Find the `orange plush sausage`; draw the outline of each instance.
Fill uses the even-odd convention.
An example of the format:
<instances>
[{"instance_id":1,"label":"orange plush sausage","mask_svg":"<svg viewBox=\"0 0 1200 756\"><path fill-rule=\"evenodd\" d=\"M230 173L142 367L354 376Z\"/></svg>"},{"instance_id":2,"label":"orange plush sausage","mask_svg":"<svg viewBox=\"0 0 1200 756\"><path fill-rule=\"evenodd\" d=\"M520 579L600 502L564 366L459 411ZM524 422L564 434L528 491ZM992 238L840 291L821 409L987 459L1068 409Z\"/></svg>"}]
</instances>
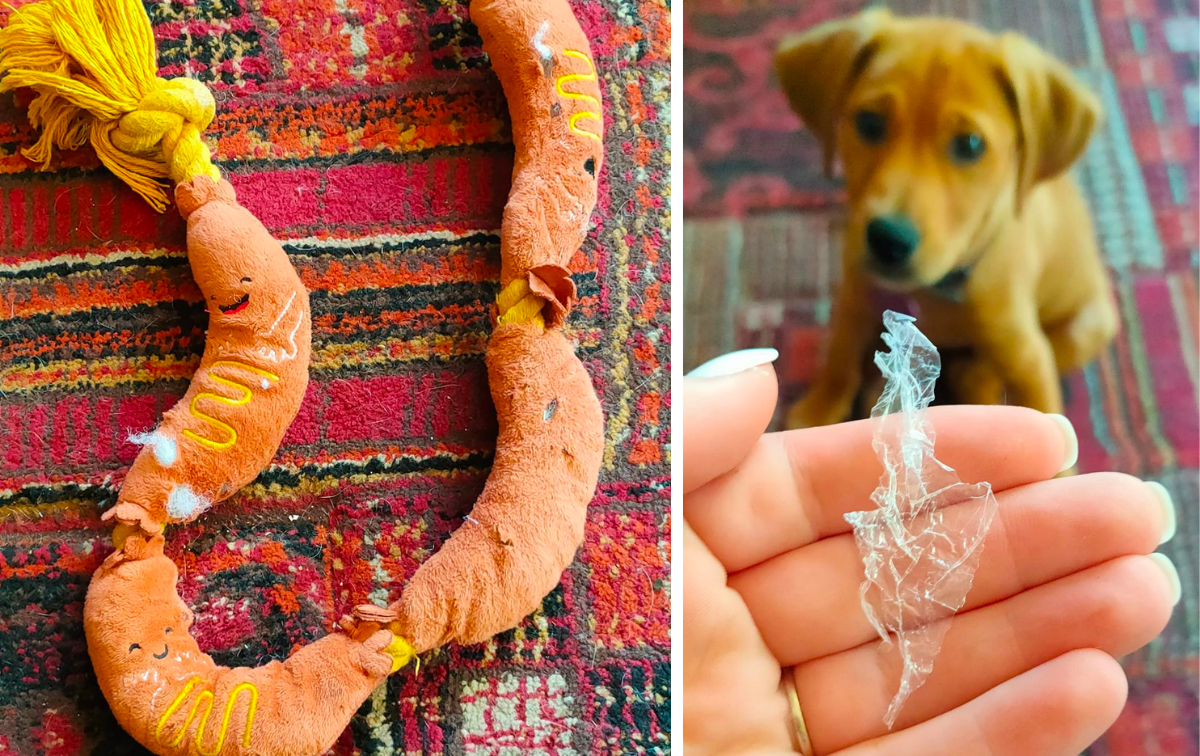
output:
<instances>
[{"instance_id":1,"label":"orange plush sausage","mask_svg":"<svg viewBox=\"0 0 1200 756\"><path fill-rule=\"evenodd\" d=\"M511 117L515 154L512 186L504 213L501 236L501 285L519 278L541 279L551 325L559 325L574 293L565 266L585 238L596 201L597 181L603 157L603 114L597 77L588 42L566 0L477 0L470 5L470 17L479 29L488 56L505 92Z\"/></svg>"},{"instance_id":2,"label":"orange plush sausage","mask_svg":"<svg viewBox=\"0 0 1200 756\"><path fill-rule=\"evenodd\" d=\"M562 323L576 292L565 265L583 240L596 199L596 180L602 155L602 108L589 44L565 0L475 0L469 9L508 99L516 151L513 186L504 214L501 241L503 291L498 299L498 323L487 349L488 376L499 423L495 462L484 491L468 518L434 556L417 570L393 608L399 618L392 627L420 652L450 641L475 643L520 623L558 582L582 540L586 508L595 490L604 447L602 411L589 377L566 338L552 327Z\"/></svg>"},{"instance_id":3,"label":"orange plush sausage","mask_svg":"<svg viewBox=\"0 0 1200 756\"><path fill-rule=\"evenodd\" d=\"M257 475L274 454L305 393L310 339L307 293L280 246L251 214L237 205L231 185L221 180L200 134L212 119L216 105L206 87L188 79L157 79L153 36L143 8L126 0L53 0L27 4L13 13L0 35L0 92L27 86L37 94L30 106L30 120L43 130L36 144L23 153L46 166L55 147L76 148L90 142L101 161L160 211L167 202L160 180L167 177L177 183L176 200L189 228L189 263L210 311L207 348L189 391L155 431L134 437L146 445L127 475L117 506L105 516L156 534L165 522L190 520L214 502L230 496Z\"/></svg>"},{"instance_id":4,"label":"orange plush sausage","mask_svg":"<svg viewBox=\"0 0 1200 756\"><path fill-rule=\"evenodd\" d=\"M188 391L154 431L133 437L145 445L124 480L116 506L104 515L152 534L160 532L164 523L190 520L250 482L269 463L302 402L308 378L311 337L308 294L284 252L259 221L238 204L229 182L200 175L176 187L176 202L188 225L188 257L193 275L208 305L209 323L204 354Z\"/></svg>"},{"instance_id":5,"label":"orange plush sausage","mask_svg":"<svg viewBox=\"0 0 1200 756\"><path fill-rule=\"evenodd\" d=\"M330 634L301 649L284 662L273 662L258 668L227 668L216 665L197 645L188 632L193 616L176 592L177 567L163 552L163 538L134 535L99 568L90 585L83 612L88 646L99 684L120 724L141 744L157 754L312 756L325 752L341 734L352 715L375 687L406 657L395 658L389 650L393 635L379 631L360 643L341 633Z\"/></svg>"},{"instance_id":6,"label":"orange plush sausage","mask_svg":"<svg viewBox=\"0 0 1200 756\"><path fill-rule=\"evenodd\" d=\"M470 515L440 550L417 570L394 607L400 619L394 630L410 641L418 653L453 640L462 643L480 642L521 622L557 584L582 540L586 508L595 490L603 449L602 412L588 376L569 343L558 331L543 330L535 324L500 325L489 342L487 362L490 385L500 425L494 464L483 492Z\"/></svg>"}]
</instances>

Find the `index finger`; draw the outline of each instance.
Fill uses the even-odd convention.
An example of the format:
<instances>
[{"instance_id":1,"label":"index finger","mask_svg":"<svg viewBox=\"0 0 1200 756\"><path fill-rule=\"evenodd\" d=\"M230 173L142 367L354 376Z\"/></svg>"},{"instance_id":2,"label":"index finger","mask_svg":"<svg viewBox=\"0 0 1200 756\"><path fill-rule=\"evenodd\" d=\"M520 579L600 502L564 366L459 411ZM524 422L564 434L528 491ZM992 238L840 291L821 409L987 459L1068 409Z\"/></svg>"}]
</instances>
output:
<instances>
[{"instance_id":1,"label":"index finger","mask_svg":"<svg viewBox=\"0 0 1200 756\"><path fill-rule=\"evenodd\" d=\"M684 494L721 476L738 465L767 428L776 405L778 386L773 368L768 363L730 374L700 378L688 376L676 381L676 390L682 417L681 427L683 464L682 477L682 490Z\"/></svg>"},{"instance_id":2,"label":"index finger","mask_svg":"<svg viewBox=\"0 0 1200 756\"><path fill-rule=\"evenodd\" d=\"M731 574L828 536L850 531L844 514L875 508L869 497L878 484L883 469L872 447L873 421L860 421L832 426L764 435L735 471L686 494L683 512L693 528ZM935 457L956 470L964 482L990 482L995 492L1047 479L1073 464L1078 449L1074 431L1067 418L1018 407L996 406L953 406L929 408L927 418L936 432Z\"/></svg>"}]
</instances>

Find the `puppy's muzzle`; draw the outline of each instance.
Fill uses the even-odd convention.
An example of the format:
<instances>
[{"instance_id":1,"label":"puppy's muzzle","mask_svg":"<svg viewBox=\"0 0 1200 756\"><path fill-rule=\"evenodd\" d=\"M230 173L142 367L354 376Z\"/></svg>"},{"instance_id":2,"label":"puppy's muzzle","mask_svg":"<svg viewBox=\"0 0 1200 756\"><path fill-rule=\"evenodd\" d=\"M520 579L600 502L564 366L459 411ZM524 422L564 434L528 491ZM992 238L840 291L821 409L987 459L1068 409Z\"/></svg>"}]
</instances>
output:
<instances>
[{"instance_id":1,"label":"puppy's muzzle","mask_svg":"<svg viewBox=\"0 0 1200 756\"><path fill-rule=\"evenodd\" d=\"M906 269L920 242L920 233L907 217L900 215L887 215L871 218L866 227L866 237L867 249L873 263L882 272L894 274L899 273Z\"/></svg>"}]
</instances>

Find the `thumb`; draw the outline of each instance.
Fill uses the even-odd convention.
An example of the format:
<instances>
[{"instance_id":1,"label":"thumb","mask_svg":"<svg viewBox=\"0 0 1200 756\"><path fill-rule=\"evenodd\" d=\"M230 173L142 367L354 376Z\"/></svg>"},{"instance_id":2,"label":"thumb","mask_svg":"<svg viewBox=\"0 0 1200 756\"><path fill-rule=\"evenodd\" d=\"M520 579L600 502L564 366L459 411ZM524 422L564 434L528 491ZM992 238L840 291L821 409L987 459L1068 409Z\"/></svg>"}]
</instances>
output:
<instances>
[{"instance_id":1,"label":"thumb","mask_svg":"<svg viewBox=\"0 0 1200 756\"><path fill-rule=\"evenodd\" d=\"M771 364L779 357L775 349L751 349L727 354L703 364L683 378L679 387L683 463L682 488L684 494L729 471L742 461L770 423L776 405L778 390L777 379Z\"/></svg>"}]
</instances>

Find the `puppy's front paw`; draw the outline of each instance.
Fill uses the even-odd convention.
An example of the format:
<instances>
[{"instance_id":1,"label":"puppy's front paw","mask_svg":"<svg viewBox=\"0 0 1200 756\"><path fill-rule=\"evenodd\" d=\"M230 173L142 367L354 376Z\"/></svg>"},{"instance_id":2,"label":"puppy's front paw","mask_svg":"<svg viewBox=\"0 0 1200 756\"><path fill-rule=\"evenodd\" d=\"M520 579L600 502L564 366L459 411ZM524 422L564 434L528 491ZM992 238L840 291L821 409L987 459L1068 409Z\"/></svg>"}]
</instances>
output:
<instances>
[{"instance_id":1,"label":"puppy's front paw","mask_svg":"<svg viewBox=\"0 0 1200 756\"><path fill-rule=\"evenodd\" d=\"M814 390L791 406L784 421L787 429L797 429L823 426L837 423L846 419L850 413L853 405L854 395L833 395L826 391Z\"/></svg>"}]
</instances>

